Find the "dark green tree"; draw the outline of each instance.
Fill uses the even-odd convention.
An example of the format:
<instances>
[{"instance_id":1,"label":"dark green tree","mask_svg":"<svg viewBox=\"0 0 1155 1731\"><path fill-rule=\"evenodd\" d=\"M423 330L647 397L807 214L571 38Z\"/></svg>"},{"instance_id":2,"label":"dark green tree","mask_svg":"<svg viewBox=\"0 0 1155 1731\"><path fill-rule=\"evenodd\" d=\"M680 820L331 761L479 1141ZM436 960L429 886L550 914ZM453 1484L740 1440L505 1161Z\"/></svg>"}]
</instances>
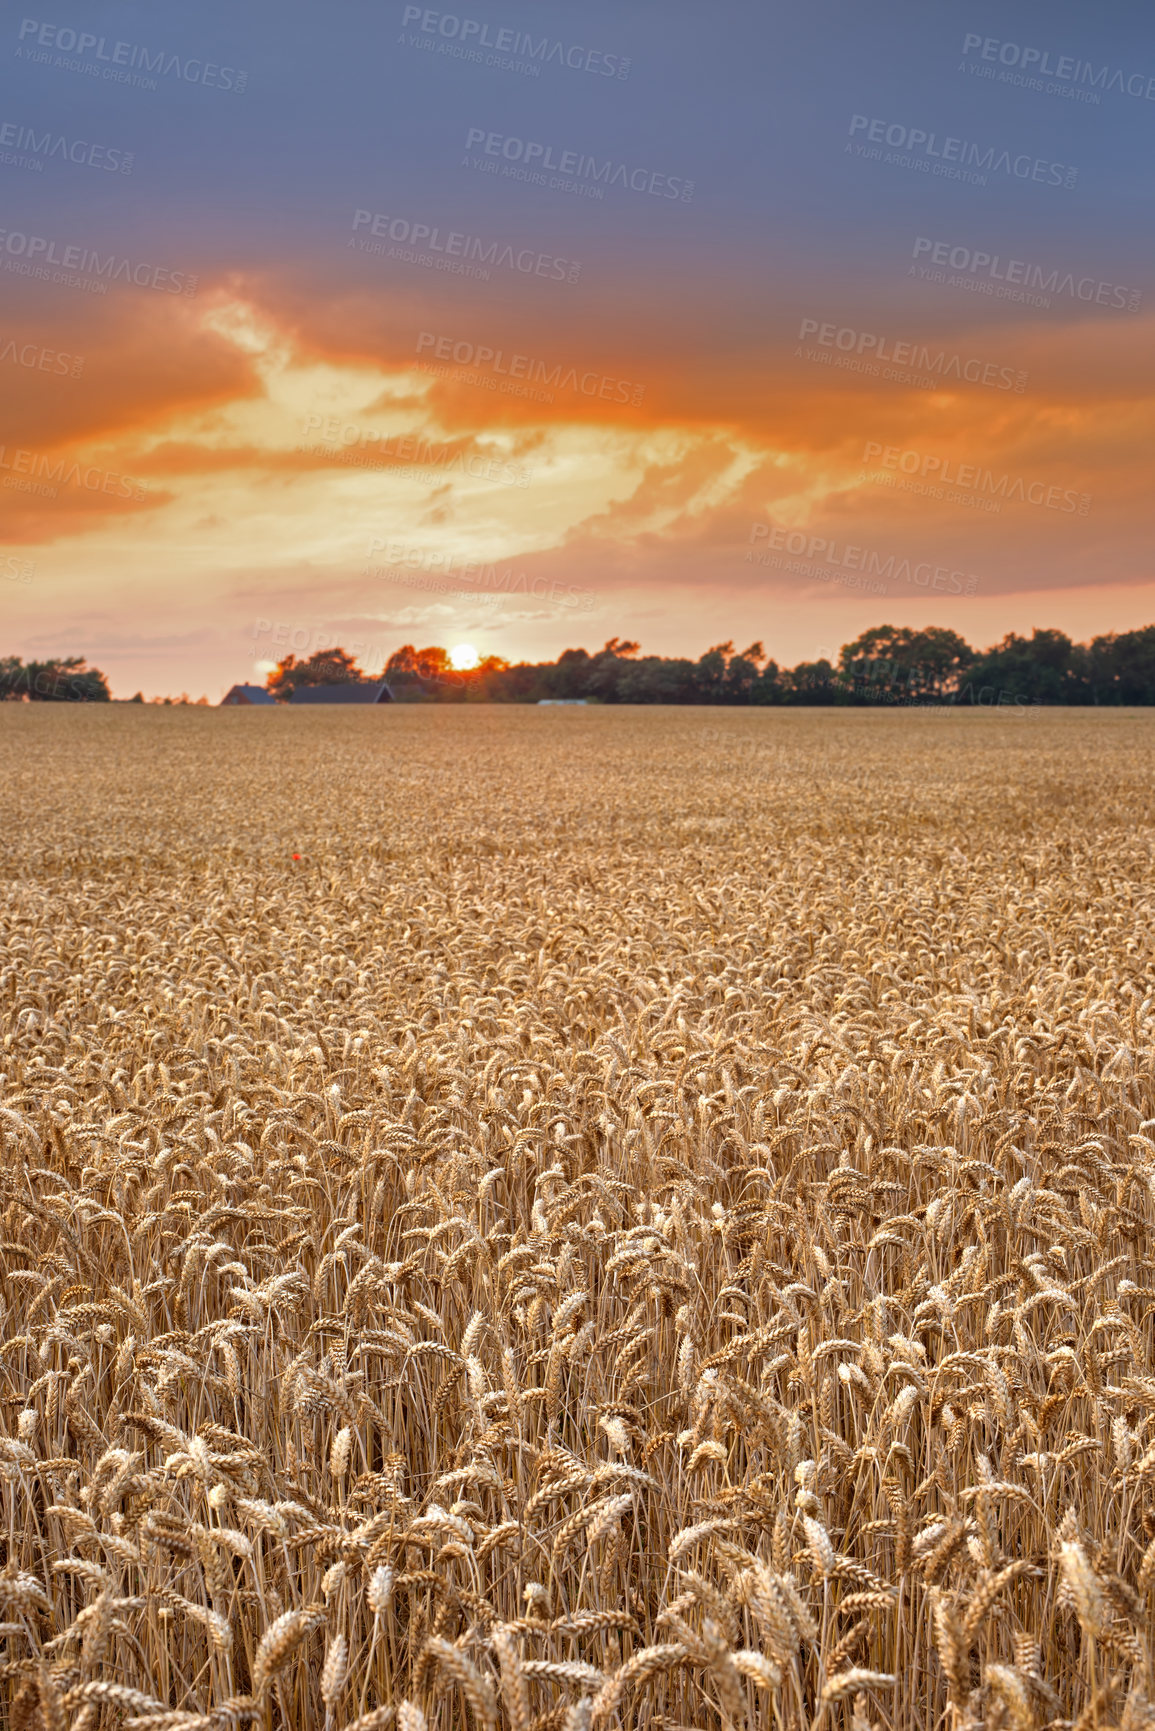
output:
<instances>
[{"instance_id":1,"label":"dark green tree","mask_svg":"<svg viewBox=\"0 0 1155 1731\"><path fill-rule=\"evenodd\" d=\"M959 702L984 706L994 703L1032 703L1058 704L1085 701L1088 694L1085 681L1076 662L1072 640L1060 630L1036 628L1030 639L1009 632L1000 643L974 660L958 695Z\"/></svg>"},{"instance_id":2,"label":"dark green tree","mask_svg":"<svg viewBox=\"0 0 1155 1731\"><path fill-rule=\"evenodd\" d=\"M860 699L879 701L922 701L954 694L960 680L976 654L959 634L945 627L910 628L884 625L864 631L855 641L841 648L839 659L839 683Z\"/></svg>"},{"instance_id":3,"label":"dark green tree","mask_svg":"<svg viewBox=\"0 0 1155 1731\"><path fill-rule=\"evenodd\" d=\"M18 657L0 658L0 700L44 702L110 702L111 696L106 676L98 669L89 667L83 655L25 663Z\"/></svg>"},{"instance_id":4,"label":"dark green tree","mask_svg":"<svg viewBox=\"0 0 1155 1731\"><path fill-rule=\"evenodd\" d=\"M1089 701L1100 704L1155 705L1155 626L1149 626L1125 633L1104 635L1094 638L1088 647L1075 646L1074 665L1086 688Z\"/></svg>"},{"instance_id":5,"label":"dark green tree","mask_svg":"<svg viewBox=\"0 0 1155 1731\"><path fill-rule=\"evenodd\" d=\"M828 659L821 658L813 662L803 662L782 675L783 700L790 705L826 705L837 701L841 692L834 667Z\"/></svg>"},{"instance_id":6,"label":"dark green tree","mask_svg":"<svg viewBox=\"0 0 1155 1731\"><path fill-rule=\"evenodd\" d=\"M308 658L301 661L291 653L282 659L266 679L266 688L282 701L287 701L297 687L344 683L365 679L364 675L355 658L338 646L318 651Z\"/></svg>"}]
</instances>

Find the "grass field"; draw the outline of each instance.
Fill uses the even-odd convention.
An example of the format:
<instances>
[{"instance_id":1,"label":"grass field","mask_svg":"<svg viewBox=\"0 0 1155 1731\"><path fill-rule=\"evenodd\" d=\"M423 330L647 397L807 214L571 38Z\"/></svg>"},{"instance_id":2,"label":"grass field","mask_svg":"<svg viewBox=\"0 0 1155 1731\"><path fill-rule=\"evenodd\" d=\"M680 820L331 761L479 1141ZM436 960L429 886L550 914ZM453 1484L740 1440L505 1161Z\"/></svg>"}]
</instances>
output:
<instances>
[{"instance_id":1,"label":"grass field","mask_svg":"<svg viewBox=\"0 0 1155 1731\"><path fill-rule=\"evenodd\" d=\"M4 891L0 928L0 1315L1 1698L17 1731L228 1731L239 1725L562 1731L562 1727L1139 1727L1155 1724L1155 1075L1155 712L978 714L474 709L282 712L8 706L1 711Z\"/></svg>"}]
</instances>

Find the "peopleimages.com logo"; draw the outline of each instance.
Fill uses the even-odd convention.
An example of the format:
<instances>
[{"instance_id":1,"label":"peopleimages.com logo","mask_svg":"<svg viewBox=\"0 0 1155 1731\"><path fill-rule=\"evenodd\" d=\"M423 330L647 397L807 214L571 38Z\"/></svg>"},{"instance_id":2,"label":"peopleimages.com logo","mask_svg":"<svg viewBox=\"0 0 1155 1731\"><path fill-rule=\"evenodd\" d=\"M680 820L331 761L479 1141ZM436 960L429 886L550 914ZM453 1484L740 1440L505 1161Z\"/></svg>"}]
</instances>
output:
<instances>
[{"instance_id":1,"label":"peopleimages.com logo","mask_svg":"<svg viewBox=\"0 0 1155 1731\"><path fill-rule=\"evenodd\" d=\"M1089 304L1138 311L1141 299L1140 290L1084 276L1077 278L1073 272L1050 269L1023 261L924 237L917 237L911 254L914 259L927 258L933 264L980 280L996 282L1003 286L990 292L1011 300L1032 299L1038 295L1065 294Z\"/></svg>"},{"instance_id":2,"label":"peopleimages.com logo","mask_svg":"<svg viewBox=\"0 0 1155 1731\"><path fill-rule=\"evenodd\" d=\"M319 454L354 467L405 470L422 468L436 484L443 484L447 475L494 481L505 485L525 487L530 484L532 472L499 456L469 450L460 443L432 441L418 434L387 434L368 426L313 412L306 418L305 433L320 433L320 444L297 447L308 453Z\"/></svg>"},{"instance_id":3,"label":"peopleimages.com logo","mask_svg":"<svg viewBox=\"0 0 1155 1731\"><path fill-rule=\"evenodd\" d=\"M156 90L155 78L137 76L141 71L204 87L243 92L247 81L247 72L195 58L188 58L117 39L107 52L108 39L85 31L26 18L19 25L18 40L29 45L15 50L18 57L33 63L55 65L110 80ZM61 56L74 54L79 58L67 60Z\"/></svg>"},{"instance_id":4,"label":"peopleimages.com logo","mask_svg":"<svg viewBox=\"0 0 1155 1731\"><path fill-rule=\"evenodd\" d=\"M752 545L764 542L767 548L788 553L812 562L820 555L824 565L858 573L868 578L904 581L925 589L954 594L974 594L978 587L978 577L925 562L912 563L909 559L893 553L885 554L866 547L846 544L756 521L751 527L749 540ZM745 562L781 566L781 561L770 558L767 552L757 554L747 550Z\"/></svg>"},{"instance_id":5,"label":"peopleimages.com logo","mask_svg":"<svg viewBox=\"0 0 1155 1731\"><path fill-rule=\"evenodd\" d=\"M1071 189L1075 186L1079 171L1073 167L1023 153L1012 155L1010 151L993 145L984 147L967 140L856 114L851 119L849 133L852 140L861 133L872 147L886 145L892 154L883 159L881 148L867 149L865 144L847 144L845 150L872 160L898 161L901 166L912 166L929 173L934 165L935 174L986 184L985 175L1003 173L1017 178Z\"/></svg>"},{"instance_id":6,"label":"peopleimages.com logo","mask_svg":"<svg viewBox=\"0 0 1155 1731\"><path fill-rule=\"evenodd\" d=\"M0 339L0 363L6 362L29 369L77 378L82 375L84 367L84 357L71 355L33 343L18 343L14 338Z\"/></svg>"},{"instance_id":7,"label":"peopleimages.com logo","mask_svg":"<svg viewBox=\"0 0 1155 1731\"><path fill-rule=\"evenodd\" d=\"M147 489L144 483L94 466L83 467L79 463L60 458L55 461L47 454L26 449L14 449L0 444L0 469L12 473L1 482L5 488L54 498L60 485L73 485L87 490L139 501L147 497Z\"/></svg>"},{"instance_id":8,"label":"peopleimages.com logo","mask_svg":"<svg viewBox=\"0 0 1155 1731\"><path fill-rule=\"evenodd\" d=\"M589 370L582 372L558 363L551 367L532 357L422 331L417 339L417 354L431 350L437 359L454 363L457 369L472 369L474 378L467 377L463 382L477 382L490 389L552 401L551 389L568 389L609 402L640 404L646 387ZM425 365L423 369L442 373L446 376L458 376L450 368L435 369ZM489 378L490 373L503 375L505 383Z\"/></svg>"},{"instance_id":9,"label":"peopleimages.com logo","mask_svg":"<svg viewBox=\"0 0 1155 1731\"><path fill-rule=\"evenodd\" d=\"M813 336L822 347L842 352L835 357L797 349L796 356L847 367L853 370L878 376L881 362L894 363L880 375L897 381L935 386L952 378L1001 390L1024 391L1028 376L1027 372L982 359L939 350L911 341L896 341L889 337L804 317L799 332L800 340Z\"/></svg>"},{"instance_id":10,"label":"peopleimages.com logo","mask_svg":"<svg viewBox=\"0 0 1155 1731\"><path fill-rule=\"evenodd\" d=\"M261 646L266 650L286 649L305 658L336 647L339 641L349 655L369 670L379 668L383 670L390 651L387 645L360 638L350 640L347 633L301 621L272 621L264 618L254 621L251 634L254 645L253 663L269 671L274 664L260 654ZM261 638L270 638L269 644L261 645Z\"/></svg>"},{"instance_id":11,"label":"peopleimages.com logo","mask_svg":"<svg viewBox=\"0 0 1155 1731\"><path fill-rule=\"evenodd\" d=\"M381 256L396 256L407 262L421 262L427 257L431 266L457 274L481 275L488 281L488 270L475 268L489 265L551 280L575 283L581 276L582 264L528 248L515 249L511 244L488 241L456 231L444 231L438 226L365 210L355 210L352 225L354 233L367 226L369 235L395 243L392 247L375 246L363 236L349 244ZM427 253L416 250L427 247Z\"/></svg>"},{"instance_id":12,"label":"peopleimages.com logo","mask_svg":"<svg viewBox=\"0 0 1155 1731\"><path fill-rule=\"evenodd\" d=\"M0 252L6 255L2 269L44 280L73 280L73 286L93 285L103 293L109 281L122 281L168 293L195 296L198 277L111 254L101 255L92 249L78 245L64 244L59 252L57 240L0 229ZM47 266L62 267L62 274L55 274Z\"/></svg>"},{"instance_id":13,"label":"peopleimages.com logo","mask_svg":"<svg viewBox=\"0 0 1155 1731\"><path fill-rule=\"evenodd\" d=\"M538 76L542 65L564 66L569 69L623 80L628 77L631 61L618 55L566 43L544 35L536 40L529 32L499 27L491 37L489 23L407 4L402 15L402 28L414 24L431 39L419 45L444 53L457 49L457 57L501 66L503 56L511 56L516 64L508 69L529 71ZM488 57L480 53L483 48L492 51Z\"/></svg>"},{"instance_id":14,"label":"peopleimages.com logo","mask_svg":"<svg viewBox=\"0 0 1155 1731\"><path fill-rule=\"evenodd\" d=\"M892 476L916 477L930 486L911 488L941 498L946 488L955 487L973 492L992 501L990 508L998 510L1002 501L1018 501L1083 516L1089 512L1092 496L1062 486L1003 473L997 476L991 469L974 464L958 463L938 455L883 445L880 441L866 440L863 452L863 462L880 459L884 469L892 473L869 478L883 484L897 485Z\"/></svg>"},{"instance_id":15,"label":"peopleimages.com logo","mask_svg":"<svg viewBox=\"0 0 1155 1731\"><path fill-rule=\"evenodd\" d=\"M594 156L571 150L556 151L552 146L474 127L467 131L466 151L480 145L483 154L479 159L465 158L463 166L487 166L485 158L501 160L492 164L491 172L501 172L542 185L556 184L546 180L549 172L576 187L588 187L592 194L599 196L598 187L615 186L640 194L692 202L695 183L607 158L603 162Z\"/></svg>"},{"instance_id":16,"label":"peopleimages.com logo","mask_svg":"<svg viewBox=\"0 0 1155 1731\"><path fill-rule=\"evenodd\" d=\"M986 62L1001 66L1007 74L1004 80L1051 93L1067 93L1060 87L1068 85L1081 92L1088 101L1099 101L1099 92L1108 91L1148 101L1155 100L1155 76L1143 73L1126 74L1122 69L1103 64L1096 70L1091 62L1068 56L1053 56L1049 50L969 33L964 38L963 53L965 70L992 76L981 63ZM1058 80L1057 85L1043 86L1043 78ZM1019 76L1013 78L1007 69L1017 69ZM977 50L978 60L969 59Z\"/></svg>"},{"instance_id":17,"label":"peopleimages.com logo","mask_svg":"<svg viewBox=\"0 0 1155 1731\"><path fill-rule=\"evenodd\" d=\"M35 166L39 167L42 160L59 159L109 172L132 173L135 154L115 148L68 138L50 131L38 132L35 128L12 122L0 122L0 148L29 155L16 166L32 166L31 159L36 159ZM0 160L11 162L10 157L4 156Z\"/></svg>"},{"instance_id":18,"label":"peopleimages.com logo","mask_svg":"<svg viewBox=\"0 0 1155 1731\"><path fill-rule=\"evenodd\" d=\"M437 552L400 541L374 538L369 547L367 557L371 561L376 553L385 552L386 564L381 567L367 566L364 574L388 581L404 580L405 573L421 570L442 581L442 592L460 594L524 595L565 607L588 611L594 608L597 600L590 590L540 577L532 577L509 566L499 569L498 563L479 560L462 560L452 553ZM463 592L458 585L469 585Z\"/></svg>"}]
</instances>

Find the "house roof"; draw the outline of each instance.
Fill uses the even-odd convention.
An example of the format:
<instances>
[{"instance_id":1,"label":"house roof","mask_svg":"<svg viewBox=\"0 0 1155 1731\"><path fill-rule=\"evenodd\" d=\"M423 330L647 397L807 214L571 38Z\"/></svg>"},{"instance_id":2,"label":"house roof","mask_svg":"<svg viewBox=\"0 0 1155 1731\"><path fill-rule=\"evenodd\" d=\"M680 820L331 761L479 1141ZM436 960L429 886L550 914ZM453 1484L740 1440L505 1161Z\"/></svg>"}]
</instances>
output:
<instances>
[{"instance_id":1,"label":"house roof","mask_svg":"<svg viewBox=\"0 0 1155 1731\"><path fill-rule=\"evenodd\" d=\"M393 702L392 694L386 681L352 681L347 682L297 687L291 694L290 703L294 705L305 704L376 704Z\"/></svg>"},{"instance_id":2,"label":"house roof","mask_svg":"<svg viewBox=\"0 0 1155 1731\"><path fill-rule=\"evenodd\" d=\"M272 693L262 687L248 684L235 684L221 701L221 706L254 705L275 705L276 701Z\"/></svg>"}]
</instances>

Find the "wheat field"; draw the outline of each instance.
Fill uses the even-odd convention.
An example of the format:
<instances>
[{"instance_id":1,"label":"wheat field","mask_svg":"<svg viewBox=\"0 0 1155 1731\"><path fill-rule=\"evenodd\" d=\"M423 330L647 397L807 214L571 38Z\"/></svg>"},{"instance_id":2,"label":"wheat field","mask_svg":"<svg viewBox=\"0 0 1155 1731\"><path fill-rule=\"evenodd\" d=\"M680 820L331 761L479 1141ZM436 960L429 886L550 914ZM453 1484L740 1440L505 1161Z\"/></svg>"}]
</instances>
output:
<instances>
[{"instance_id":1,"label":"wheat field","mask_svg":"<svg viewBox=\"0 0 1155 1731\"><path fill-rule=\"evenodd\" d=\"M228 1731L239 1726L486 1731L1103 1727L1155 1725L1155 1081L1152 1074L1155 717L1134 711L951 715L683 710L227 711L6 706L0 713L5 818L0 926L0 1485L6 1553L0 1573L1 1698L15 1731Z\"/></svg>"}]
</instances>

